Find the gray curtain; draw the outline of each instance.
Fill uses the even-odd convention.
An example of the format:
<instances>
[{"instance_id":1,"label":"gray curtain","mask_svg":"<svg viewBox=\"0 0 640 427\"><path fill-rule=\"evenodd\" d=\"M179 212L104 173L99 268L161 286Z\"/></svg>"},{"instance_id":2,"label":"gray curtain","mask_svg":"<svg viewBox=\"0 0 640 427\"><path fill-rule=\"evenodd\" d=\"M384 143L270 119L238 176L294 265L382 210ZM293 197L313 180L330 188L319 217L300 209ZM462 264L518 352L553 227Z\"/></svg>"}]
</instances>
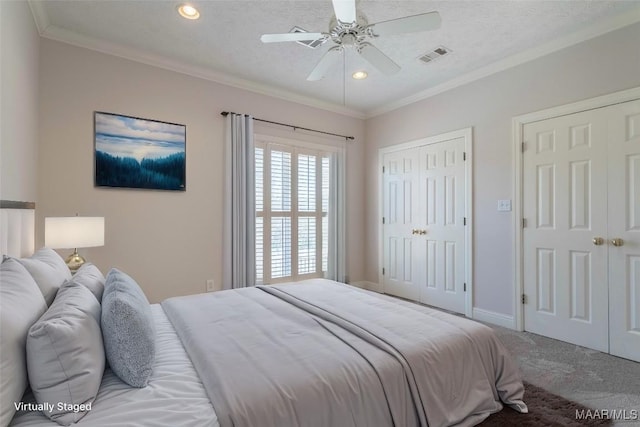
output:
<instances>
[{"instance_id":1,"label":"gray curtain","mask_svg":"<svg viewBox=\"0 0 640 427\"><path fill-rule=\"evenodd\" d=\"M346 259L345 228L345 184L346 180L345 171L345 154L341 152L331 153L330 160L329 233L328 270L326 273L326 278L340 282L346 282Z\"/></svg>"},{"instance_id":2,"label":"gray curtain","mask_svg":"<svg viewBox=\"0 0 640 427\"><path fill-rule=\"evenodd\" d=\"M253 117L245 115L229 113L226 118L225 159L225 196L224 203L225 209L224 228L223 267L223 289L230 289L256 285L255 258L255 182L253 126Z\"/></svg>"}]
</instances>

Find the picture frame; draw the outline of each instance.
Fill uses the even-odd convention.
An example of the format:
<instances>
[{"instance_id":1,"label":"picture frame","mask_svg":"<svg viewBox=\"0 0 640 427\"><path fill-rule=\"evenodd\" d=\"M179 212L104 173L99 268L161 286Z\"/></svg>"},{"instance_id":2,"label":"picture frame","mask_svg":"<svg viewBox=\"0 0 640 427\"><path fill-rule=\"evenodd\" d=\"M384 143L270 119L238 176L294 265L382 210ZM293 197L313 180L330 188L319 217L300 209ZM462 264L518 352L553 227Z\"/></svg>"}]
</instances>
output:
<instances>
[{"instance_id":1,"label":"picture frame","mask_svg":"<svg viewBox=\"0 0 640 427\"><path fill-rule=\"evenodd\" d=\"M94 186L99 187L112 187L180 191L186 191L186 125L105 112L94 111Z\"/></svg>"}]
</instances>

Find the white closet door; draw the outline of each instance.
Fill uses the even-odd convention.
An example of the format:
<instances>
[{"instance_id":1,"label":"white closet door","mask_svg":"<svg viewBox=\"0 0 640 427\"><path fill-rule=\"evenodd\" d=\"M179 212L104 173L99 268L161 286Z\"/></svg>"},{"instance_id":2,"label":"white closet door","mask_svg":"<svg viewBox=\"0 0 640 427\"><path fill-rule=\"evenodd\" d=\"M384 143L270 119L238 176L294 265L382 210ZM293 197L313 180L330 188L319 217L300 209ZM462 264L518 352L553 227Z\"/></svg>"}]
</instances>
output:
<instances>
[{"instance_id":1,"label":"white closet door","mask_svg":"<svg viewBox=\"0 0 640 427\"><path fill-rule=\"evenodd\" d=\"M528 124L524 128L525 151L523 155L523 213L526 223L523 233L524 288L527 302L524 307L525 330L603 351L608 351L607 222L607 122L601 111L593 110Z\"/></svg>"},{"instance_id":2,"label":"white closet door","mask_svg":"<svg viewBox=\"0 0 640 427\"><path fill-rule=\"evenodd\" d=\"M464 137L432 144L421 147L418 153L419 165L419 196L416 200L418 204L418 229L422 232L417 239L418 264L422 281L420 296L420 302L460 313L465 313L464 283L465 279L465 231L464 227L465 205L465 196Z\"/></svg>"},{"instance_id":3,"label":"white closet door","mask_svg":"<svg viewBox=\"0 0 640 427\"><path fill-rule=\"evenodd\" d=\"M640 100L610 107L609 122L609 151L608 155L609 167L609 236L610 336L610 353L640 362ZM612 239L621 239L614 243Z\"/></svg>"},{"instance_id":4,"label":"white closet door","mask_svg":"<svg viewBox=\"0 0 640 427\"><path fill-rule=\"evenodd\" d=\"M383 196L384 224L383 228L384 274L384 292L412 300L418 300L420 281L415 260L415 239L418 235L412 234L412 230L416 228L416 200L418 196L416 187L418 167L417 153L418 148L384 154L383 161L385 171L383 175Z\"/></svg>"}]
</instances>

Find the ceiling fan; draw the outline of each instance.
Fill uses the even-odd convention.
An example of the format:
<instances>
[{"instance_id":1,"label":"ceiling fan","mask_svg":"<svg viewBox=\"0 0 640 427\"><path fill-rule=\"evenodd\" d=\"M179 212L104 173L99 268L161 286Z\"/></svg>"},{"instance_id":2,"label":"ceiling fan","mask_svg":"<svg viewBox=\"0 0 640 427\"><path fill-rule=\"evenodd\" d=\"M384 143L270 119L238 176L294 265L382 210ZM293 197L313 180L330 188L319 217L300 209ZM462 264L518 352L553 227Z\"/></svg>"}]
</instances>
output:
<instances>
[{"instance_id":1,"label":"ceiling fan","mask_svg":"<svg viewBox=\"0 0 640 427\"><path fill-rule=\"evenodd\" d=\"M439 12L431 12L404 17L372 24L368 24L366 18L361 14L356 15L356 0L332 0L335 15L330 24L330 29L328 33L317 33L301 32L277 34L265 34L261 36L261 42L266 43L300 41L319 41L323 43L331 40L335 45L327 51L306 79L310 81L316 81L323 78L345 49L353 49L373 66L386 75L391 75L397 73L401 67L367 40L382 36L432 30L439 28L441 21Z\"/></svg>"}]
</instances>

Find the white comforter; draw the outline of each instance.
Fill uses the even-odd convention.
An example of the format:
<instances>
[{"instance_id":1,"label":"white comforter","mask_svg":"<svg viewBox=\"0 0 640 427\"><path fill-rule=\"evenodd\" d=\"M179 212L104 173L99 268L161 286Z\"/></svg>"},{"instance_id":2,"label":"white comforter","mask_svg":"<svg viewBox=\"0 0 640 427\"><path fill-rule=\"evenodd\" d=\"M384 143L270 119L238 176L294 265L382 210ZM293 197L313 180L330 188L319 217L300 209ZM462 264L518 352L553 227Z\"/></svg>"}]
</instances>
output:
<instances>
[{"instance_id":1,"label":"white comforter","mask_svg":"<svg viewBox=\"0 0 640 427\"><path fill-rule=\"evenodd\" d=\"M491 329L481 324L414 304L407 304L328 280L313 280L301 283L240 289L210 294L173 298L162 303L204 384L222 427L306 427L473 426L501 408L504 403L523 413L528 410L522 400L524 389L515 364Z\"/></svg>"}]
</instances>

